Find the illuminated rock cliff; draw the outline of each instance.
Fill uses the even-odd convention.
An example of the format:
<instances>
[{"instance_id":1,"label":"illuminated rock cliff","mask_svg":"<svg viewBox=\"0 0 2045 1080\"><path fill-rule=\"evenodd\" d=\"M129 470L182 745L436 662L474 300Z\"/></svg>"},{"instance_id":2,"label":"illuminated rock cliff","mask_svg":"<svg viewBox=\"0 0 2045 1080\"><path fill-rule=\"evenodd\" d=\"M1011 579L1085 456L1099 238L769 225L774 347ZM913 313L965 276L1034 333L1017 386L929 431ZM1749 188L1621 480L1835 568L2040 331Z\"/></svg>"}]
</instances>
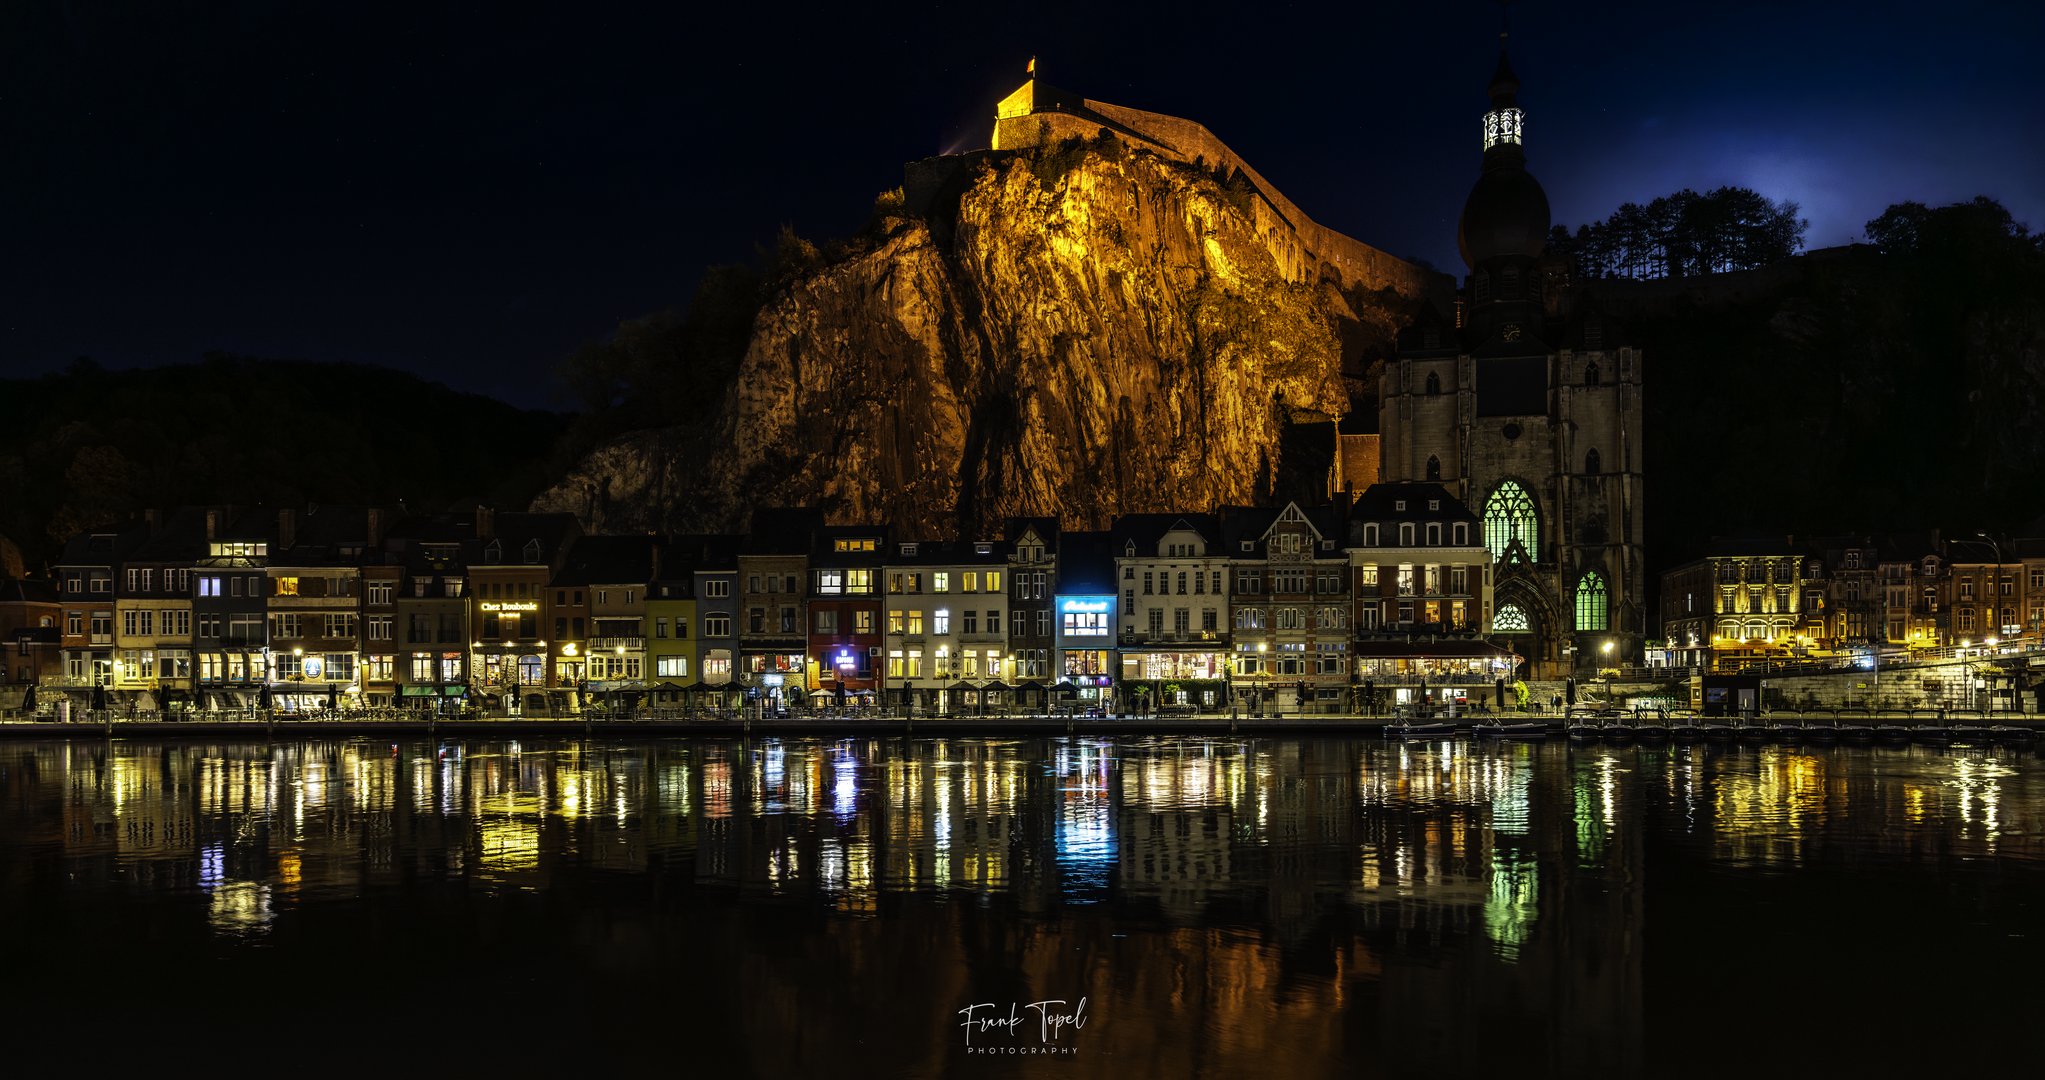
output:
<instances>
[{"instance_id":1,"label":"illuminated rock cliff","mask_svg":"<svg viewBox=\"0 0 2045 1080\"><path fill-rule=\"evenodd\" d=\"M576 511L595 529L742 529L753 505L819 504L837 521L886 520L911 533L983 532L1007 515L1058 515L1071 527L1102 527L1113 514L1258 502L1278 476L1281 434L1288 423L1336 420L1352 407L1344 353L1354 369L1386 346L1421 275L1403 263L1401 280L1361 280L1330 263L1302 265L1300 237L1273 223L1270 200L1239 170L1228 174L1103 138L940 159L911 166L908 200L840 253L785 283L760 311L739 373L721 403L673 402L678 427L632 434L598 451L536 501L536 509Z\"/></svg>"}]
</instances>

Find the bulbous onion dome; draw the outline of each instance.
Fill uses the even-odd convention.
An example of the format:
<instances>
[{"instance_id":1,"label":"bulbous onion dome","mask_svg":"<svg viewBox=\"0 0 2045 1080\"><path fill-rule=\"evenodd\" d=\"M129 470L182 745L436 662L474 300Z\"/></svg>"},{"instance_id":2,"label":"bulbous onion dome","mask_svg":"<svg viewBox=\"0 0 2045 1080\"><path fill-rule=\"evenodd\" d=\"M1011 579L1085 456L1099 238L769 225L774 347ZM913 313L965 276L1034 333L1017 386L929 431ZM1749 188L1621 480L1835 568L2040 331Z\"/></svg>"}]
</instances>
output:
<instances>
[{"instance_id":1,"label":"bulbous onion dome","mask_svg":"<svg viewBox=\"0 0 2045 1080\"><path fill-rule=\"evenodd\" d=\"M1458 227L1458 246L1463 259L1472 271L1481 263L1502 256L1537 257L1543 248L1550 228L1550 207L1542 186L1522 167L1509 165L1485 170L1468 196Z\"/></svg>"}]
</instances>

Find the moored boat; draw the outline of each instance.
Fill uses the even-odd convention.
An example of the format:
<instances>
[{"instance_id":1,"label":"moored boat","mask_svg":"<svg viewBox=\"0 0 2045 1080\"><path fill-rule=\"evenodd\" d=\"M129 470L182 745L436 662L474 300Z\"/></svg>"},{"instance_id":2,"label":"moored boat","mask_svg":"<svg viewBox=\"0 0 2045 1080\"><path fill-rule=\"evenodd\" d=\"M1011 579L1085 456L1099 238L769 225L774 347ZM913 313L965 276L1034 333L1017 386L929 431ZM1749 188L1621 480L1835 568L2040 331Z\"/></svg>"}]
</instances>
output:
<instances>
[{"instance_id":1,"label":"moored boat","mask_svg":"<svg viewBox=\"0 0 2045 1080\"><path fill-rule=\"evenodd\" d=\"M1545 738L1549 731L1548 725L1535 721L1515 722L1489 721L1474 725L1472 731L1477 737L1500 738Z\"/></svg>"},{"instance_id":2,"label":"moored boat","mask_svg":"<svg viewBox=\"0 0 2045 1080\"><path fill-rule=\"evenodd\" d=\"M1671 727L1659 718L1644 716L1632 722L1631 727L1635 738L1647 740L1668 739L1671 734Z\"/></svg>"}]
</instances>

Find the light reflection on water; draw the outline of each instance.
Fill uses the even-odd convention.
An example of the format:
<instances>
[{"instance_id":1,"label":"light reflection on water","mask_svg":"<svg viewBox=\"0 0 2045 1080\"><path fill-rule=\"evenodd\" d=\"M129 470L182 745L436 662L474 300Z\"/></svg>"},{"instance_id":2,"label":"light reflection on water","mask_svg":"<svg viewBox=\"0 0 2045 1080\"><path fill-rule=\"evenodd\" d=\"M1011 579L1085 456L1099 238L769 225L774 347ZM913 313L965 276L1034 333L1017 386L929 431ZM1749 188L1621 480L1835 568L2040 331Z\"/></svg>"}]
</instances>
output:
<instances>
[{"instance_id":1,"label":"light reflection on water","mask_svg":"<svg viewBox=\"0 0 2045 1080\"><path fill-rule=\"evenodd\" d=\"M802 1017L854 1042L884 1028L942 1072L952 1033L934 1020L975 994L1088 994L1103 1020L1087 1034L1097 1062L1141 1061L1141 1071L1343 1071L1424 1063L1455 1073L1513 1059L1539 1073L1602 1074L1681 1066L1644 991L1679 1004L1699 968L1758 944L1697 929L1750 905L1876 906L1909 891L1913 917L1977 927L2009 948L2029 948L2045 825L2045 770L2035 755L2000 750L1599 745L1184 738L589 742L383 742L0 744L0 851L17 870L0 880L9 915L49 918L36 904L154 906L226 948L300 948L356 918L419 919L426 940L496 934L521 955L552 934L593 935L582 952L555 944L554 978L577 980L584 962L666 976L674 967L743 973L749 993L705 1006L747 1037L751 1067L772 1071L815 1043L749 1039ZM365 951L366 971L409 961L357 930L338 947ZM1476 1009L1510 1044L1457 1037L1458 1020ZM807 980L877 990L817 1000ZM1830 993L1851 1000L1859 981L1840 973ZM1950 979L1960 958L1925 962ZM1845 928L1831 948L1864 948Z\"/></svg>"}]
</instances>

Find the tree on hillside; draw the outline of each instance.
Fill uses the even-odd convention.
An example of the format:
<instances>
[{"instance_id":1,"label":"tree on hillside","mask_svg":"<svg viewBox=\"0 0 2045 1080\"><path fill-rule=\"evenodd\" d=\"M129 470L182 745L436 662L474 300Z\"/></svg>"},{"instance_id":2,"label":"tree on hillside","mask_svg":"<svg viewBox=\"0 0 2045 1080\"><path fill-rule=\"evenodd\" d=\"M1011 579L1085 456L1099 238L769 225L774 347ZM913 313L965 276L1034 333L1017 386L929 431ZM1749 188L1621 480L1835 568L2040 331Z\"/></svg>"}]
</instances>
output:
<instances>
[{"instance_id":1,"label":"tree on hillside","mask_svg":"<svg viewBox=\"0 0 2045 1080\"><path fill-rule=\"evenodd\" d=\"M1565 260L1576 277L1690 277L1754 268L1790 257L1801 247L1808 222L1798 217L1799 205L1790 201L1773 202L1748 188L1722 187L1703 194L1687 189L1643 204L1625 203L1606 219L1579 227L1573 235L1563 225L1552 229L1549 247Z\"/></svg>"},{"instance_id":2,"label":"tree on hillside","mask_svg":"<svg viewBox=\"0 0 2045 1080\"><path fill-rule=\"evenodd\" d=\"M817 257L815 249L785 232L777 254L764 271L744 266L715 266L706 272L685 313L667 310L621 323L609 339L584 345L560 364L559 374L581 411L569 440L572 450L585 449L618 432L672 422L677 410L696 411L715 406L736 372L762 302L767 274L791 272L790 263Z\"/></svg>"}]
</instances>

